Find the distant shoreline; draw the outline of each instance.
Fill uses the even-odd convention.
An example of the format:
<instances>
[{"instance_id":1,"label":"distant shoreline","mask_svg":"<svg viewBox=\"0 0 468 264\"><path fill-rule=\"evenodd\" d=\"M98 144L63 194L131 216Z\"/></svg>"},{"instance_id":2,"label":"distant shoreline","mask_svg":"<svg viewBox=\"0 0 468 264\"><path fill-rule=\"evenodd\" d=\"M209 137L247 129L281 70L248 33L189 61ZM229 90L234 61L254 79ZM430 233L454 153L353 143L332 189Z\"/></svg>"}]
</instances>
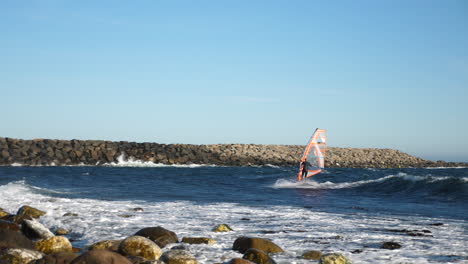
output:
<instances>
[{"instance_id":1,"label":"distant shoreline","mask_svg":"<svg viewBox=\"0 0 468 264\"><path fill-rule=\"evenodd\" d=\"M286 166L298 165L304 146L298 145L268 145L246 144L214 144L206 145L141 143L122 141L84 140L68 140L38 139L28 140L0 137L0 165L20 164L24 166L67 165L100 165L118 162L118 158L124 156L128 159L171 165L178 164L206 164L230 166L261 166L265 165ZM468 167L468 163L438 161L436 162L415 157L400 151L392 149L358 148L344 148L330 147L327 152L326 167L369 168L398 168L421 167Z\"/></svg>"}]
</instances>

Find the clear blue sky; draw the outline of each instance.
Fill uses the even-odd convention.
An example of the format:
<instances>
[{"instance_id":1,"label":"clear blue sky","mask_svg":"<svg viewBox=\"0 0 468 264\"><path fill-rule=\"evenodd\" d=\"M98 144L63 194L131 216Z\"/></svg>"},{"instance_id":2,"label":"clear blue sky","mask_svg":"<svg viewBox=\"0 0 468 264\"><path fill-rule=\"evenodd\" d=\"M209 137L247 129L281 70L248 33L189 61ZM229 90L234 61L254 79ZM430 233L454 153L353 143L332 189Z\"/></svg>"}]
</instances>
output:
<instances>
[{"instance_id":1,"label":"clear blue sky","mask_svg":"<svg viewBox=\"0 0 468 264\"><path fill-rule=\"evenodd\" d=\"M328 129L329 146L395 148L420 157L435 160L468 161L468 0L319 1L177 1L46 1L0 1L0 136L28 139L37 138L122 140L145 142L205 144L218 143L304 144L316 127Z\"/></svg>"}]
</instances>

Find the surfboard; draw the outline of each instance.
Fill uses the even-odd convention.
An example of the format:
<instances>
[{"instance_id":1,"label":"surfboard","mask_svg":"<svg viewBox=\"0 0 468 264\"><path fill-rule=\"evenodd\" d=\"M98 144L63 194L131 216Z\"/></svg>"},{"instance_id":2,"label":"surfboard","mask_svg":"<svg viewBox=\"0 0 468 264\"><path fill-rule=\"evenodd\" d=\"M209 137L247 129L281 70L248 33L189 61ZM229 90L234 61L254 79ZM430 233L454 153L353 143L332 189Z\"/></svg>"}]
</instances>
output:
<instances>
[{"instance_id":1,"label":"surfboard","mask_svg":"<svg viewBox=\"0 0 468 264\"><path fill-rule=\"evenodd\" d=\"M302 155L298 175L298 180L300 181L304 180L309 177L313 176L323 171L325 167L326 145L327 138L326 137L326 130L317 128L309 140L306 146ZM303 170L306 162L307 164L307 174L303 176Z\"/></svg>"}]
</instances>

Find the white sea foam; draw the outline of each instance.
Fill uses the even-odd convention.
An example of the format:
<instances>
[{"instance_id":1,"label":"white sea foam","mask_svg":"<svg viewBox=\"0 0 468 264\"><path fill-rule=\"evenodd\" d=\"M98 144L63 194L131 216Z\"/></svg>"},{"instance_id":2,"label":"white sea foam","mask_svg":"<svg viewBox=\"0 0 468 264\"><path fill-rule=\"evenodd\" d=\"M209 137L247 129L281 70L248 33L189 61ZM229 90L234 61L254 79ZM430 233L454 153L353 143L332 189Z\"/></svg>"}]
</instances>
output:
<instances>
[{"instance_id":1,"label":"white sea foam","mask_svg":"<svg viewBox=\"0 0 468 264\"><path fill-rule=\"evenodd\" d=\"M104 166L123 167L170 167L187 168L208 167L216 167L216 165L200 164L172 164L172 165L160 163L156 163L149 161L144 161L136 159L132 157L131 156L127 158L125 154L122 153L117 159L117 162L112 162L103 164Z\"/></svg>"},{"instance_id":2,"label":"white sea foam","mask_svg":"<svg viewBox=\"0 0 468 264\"><path fill-rule=\"evenodd\" d=\"M46 215L40 218L40 222L53 229L64 228L71 230L71 236L80 240L77 246L82 246L105 239L121 239L131 235L142 228L153 226L162 226L177 233L180 238L188 236L203 236L213 238L219 242L214 245L191 245L190 249L200 263L223 262L242 255L231 250L234 240L240 236L252 236L270 238L287 252L273 256L277 263L311 263L298 257L306 250L320 250L324 252L341 252L355 263L425 263L434 262L431 258L437 256L447 256L440 262L447 263L464 262L459 259L452 262L448 261L449 256L467 256L466 242L468 238L466 232L467 225L465 221L412 216L371 216L363 214L347 215L318 212L309 209L290 206L282 206L254 207L228 203L201 204L185 201L162 202L124 201L111 201L88 199L78 199L56 198L38 193L23 181L18 181L0 186L1 199L0 207L14 213L21 205L29 205L45 211ZM433 236L415 237L396 232L384 232L388 228L413 230L430 229ZM219 223L229 224L235 231L227 233L214 233L210 230ZM393 241L401 243L403 247L396 250L387 250L378 248L384 241ZM444 221L443 226L430 226L431 223ZM145 210L137 213L131 209L140 207ZM75 213L79 216L62 216L69 212ZM355 249L364 250L359 254L351 254Z\"/></svg>"}]
</instances>

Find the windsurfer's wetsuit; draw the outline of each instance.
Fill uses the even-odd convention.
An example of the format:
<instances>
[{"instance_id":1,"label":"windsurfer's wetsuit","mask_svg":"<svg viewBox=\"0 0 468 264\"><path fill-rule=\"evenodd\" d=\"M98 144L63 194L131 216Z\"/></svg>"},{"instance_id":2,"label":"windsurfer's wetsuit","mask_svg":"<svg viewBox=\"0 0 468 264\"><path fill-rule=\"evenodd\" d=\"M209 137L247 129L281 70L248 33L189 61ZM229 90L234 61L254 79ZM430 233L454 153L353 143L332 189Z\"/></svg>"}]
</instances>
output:
<instances>
[{"instance_id":1,"label":"windsurfer's wetsuit","mask_svg":"<svg viewBox=\"0 0 468 264\"><path fill-rule=\"evenodd\" d=\"M302 164L302 179L305 179L307 176L308 172L308 168L310 164L308 161L303 161Z\"/></svg>"}]
</instances>

